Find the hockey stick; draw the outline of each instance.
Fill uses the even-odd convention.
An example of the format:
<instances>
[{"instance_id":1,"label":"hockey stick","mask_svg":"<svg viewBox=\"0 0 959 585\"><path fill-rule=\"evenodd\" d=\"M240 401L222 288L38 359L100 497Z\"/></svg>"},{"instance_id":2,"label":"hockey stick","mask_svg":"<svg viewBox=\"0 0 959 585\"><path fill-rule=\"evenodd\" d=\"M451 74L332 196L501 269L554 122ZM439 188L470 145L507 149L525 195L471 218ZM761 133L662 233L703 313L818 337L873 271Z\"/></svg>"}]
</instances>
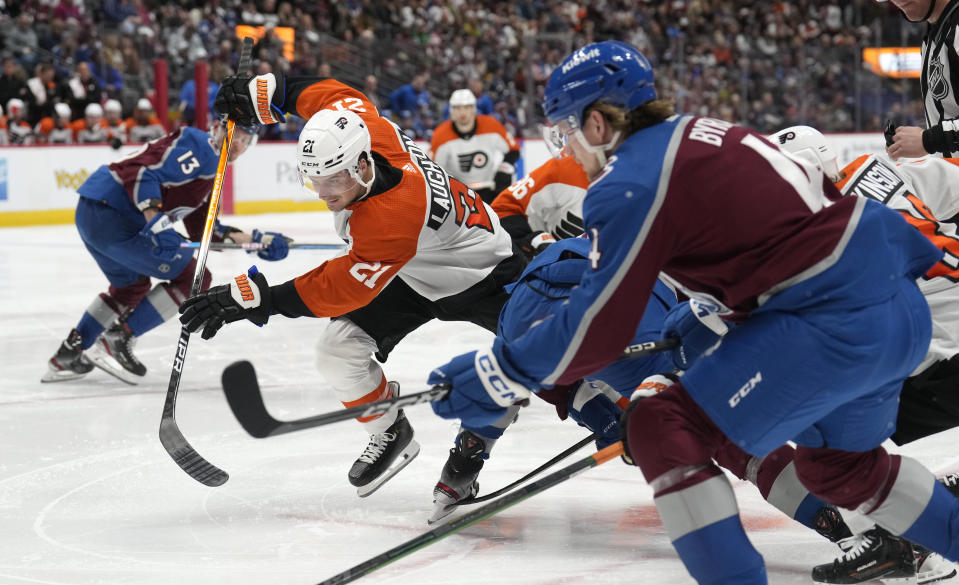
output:
<instances>
[{"instance_id":1,"label":"hockey stick","mask_svg":"<svg viewBox=\"0 0 959 585\"><path fill-rule=\"evenodd\" d=\"M491 500L511 490L511 489L535 476L584 447L595 440L596 434L591 434L525 475L506 486L494 491L475 498L460 500L450 506L453 507L476 504Z\"/></svg>"},{"instance_id":2,"label":"hockey stick","mask_svg":"<svg viewBox=\"0 0 959 585\"><path fill-rule=\"evenodd\" d=\"M367 417L386 412L391 409L423 403L440 401L448 397L449 387L438 385L426 391L397 397L304 418L286 421L277 420L267 411L253 365L247 361L238 361L226 367L222 375L222 383L229 406L244 429L253 437L264 438L325 425L354 418ZM677 343L674 338L630 346L624 353L625 358L638 357L672 349Z\"/></svg>"},{"instance_id":3,"label":"hockey stick","mask_svg":"<svg viewBox=\"0 0 959 585\"><path fill-rule=\"evenodd\" d=\"M181 330L171 370L171 374L162 414L159 430L159 438L165 449L177 465L198 482L213 487L223 485L229 478L228 474L203 458L189 443L178 427L175 418L175 409L180 379L190 336L189 330L184 326ZM226 137L220 149L218 164L215 176L191 290L191 297L200 291L214 226L219 210L224 176L235 128L234 121L228 120ZM237 71L244 73L250 69L252 57L253 37L244 37Z\"/></svg>"},{"instance_id":4,"label":"hockey stick","mask_svg":"<svg viewBox=\"0 0 959 585\"><path fill-rule=\"evenodd\" d=\"M319 585L337 585L351 582L380 569L447 536L487 518L569 479L589 469L607 462L612 459L623 454L623 447L620 441L589 456L487 504L447 523L439 525L435 528L332 577L319 583Z\"/></svg>"},{"instance_id":5,"label":"hockey stick","mask_svg":"<svg viewBox=\"0 0 959 585\"><path fill-rule=\"evenodd\" d=\"M269 244L264 244L260 242L239 243L235 242L210 242L210 249L217 250L235 249L252 250L259 250L267 248ZM336 250L344 248L346 244L335 244L303 243L291 242L287 244L290 248ZM193 249L201 247L201 243L197 242L185 242L181 244L181 248L189 248Z\"/></svg>"}]
</instances>

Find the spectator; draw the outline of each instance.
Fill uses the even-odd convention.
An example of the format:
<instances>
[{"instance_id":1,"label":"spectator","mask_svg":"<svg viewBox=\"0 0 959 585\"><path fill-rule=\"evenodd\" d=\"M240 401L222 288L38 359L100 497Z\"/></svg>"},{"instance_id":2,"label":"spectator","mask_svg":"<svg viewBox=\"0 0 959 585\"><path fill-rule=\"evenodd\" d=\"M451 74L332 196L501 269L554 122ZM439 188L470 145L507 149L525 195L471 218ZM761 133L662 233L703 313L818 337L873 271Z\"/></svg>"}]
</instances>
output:
<instances>
[{"instance_id":1,"label":"spectator","mask_svg":"<svg viewBox=\"0 0 959 585\"><path fill-rule=\"evenodd\" d=\"M196 93L196 84L194 79L190 78L183 85L179 93L179 103L177 107L178 112L177 117L182 125L194 125L195 121ZM225 76L222 64L211 68L207 87L208 105L207 112L212 114L213 102L219 89L219 83L212 80L216 79L221 79Z\"/></svg>"},{"instance_id":2,"label":"spectator","mask_svg":"<svg viewBox=\"0 0 959 585\"><path fill-rule=\"evenodd\" d=\"M11 57L4 57L2 61L2 71L0 71L0 105L6 105L11 99L16 98L28 102L30 99L30 92L25 80L25 74L15 58Z\"/></svg>"},{"instance_id":3,"label":"spectator","mask_svg":"<svg viewBox=\"0 0 959 585\"><path fill-rule=\"evenodd\" d=\"M74 75L68 81L68 99L75 118L84 117L87 104L100 104L102 100L102 89L97 79L93 76L88 62L82 60L76 64Z\"/></svg>"},{"instance_id":4,"label":"spectator","mask_svg":"<svg viewBox=\"0 0 959 585\"><path fill-rule=\"evenodd\" d=\"M37 68L37 75L27 80L27 85L30 91L28 102L31 122L38 122L41 118L53 116L53 105L55 100L61 97L66 97L64 89L59 86L56 80L56 69L51 63L41 63Z\"/></svg>"},{"instance_id":5,"label":"spectator","mask_svg":"<svg viewBox=\"0 0 959 585\"><path fill-rule=\"evenodd\" d=\"M397 113L407 111L413 114L417 114L429 108L430 104L430 98L429 94L425 89L427 77L427 73L420 73L415 75L411 83L402 86L391 93L389 97L389 108L392 112Z\"/></svg>"},{"instance_id":6,"label":"spectator","mask_svg":"<svg viewBox=\"0 0 959 585\"><path fill-rule=\"evenodd\" d=\"M39 48L39 38L33 27L33 18L28 11L23 11L16 17L14 28L6 33L4 41L7 50L27 68L31 68L37 59L37 52Z\"/></svg>"}]
</instances>

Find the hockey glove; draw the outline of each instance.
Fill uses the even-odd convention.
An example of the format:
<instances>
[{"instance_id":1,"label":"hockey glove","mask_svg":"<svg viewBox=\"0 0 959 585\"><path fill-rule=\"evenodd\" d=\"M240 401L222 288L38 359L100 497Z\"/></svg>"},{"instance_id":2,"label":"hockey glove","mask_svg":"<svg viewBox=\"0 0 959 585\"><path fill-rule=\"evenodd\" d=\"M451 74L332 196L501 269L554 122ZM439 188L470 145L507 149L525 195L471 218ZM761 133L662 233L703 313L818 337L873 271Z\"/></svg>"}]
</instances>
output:
<instances>
[{"instance_id":1,"label":"hockey glove","mask_svg":"<svg viewBox=\"0 0 959 585\"><path fill-rule=\"evenodd\" d=\"M179 256L181 245L187 240L173 228L174 222L165 214L161 212L156 214L144 227L139 233L142 237L149 239L152 245L151 254L155 257L166 262L173 262Z\"/></svg>"},{"instance_id":2,"label":"hockey glove","mask_svg":"<svg viewBox=\"0 0 959 585\"><path fill-rule=\"evenodd\" d=\"M216 96L213 107L215 114L224 115L238 124L245 126L253 126L259 123L264 124L272 124L284 120L282 112L272 104L272 98L277 86L277 79L273 73L254 77L244 76L230 76L224 79Z\"/></svg>"},{"instance_id":3,"label":"hockey glove","mask_svg":"<svg viewBox=\"0 0 959 585\"><path fill-rule=\"evenodd\" d=\"M518 240L517 243L526 255L531 258L543 251L548 245L556 242L556 239L551 234L543 232L531 232Z\"/></svg>"},{"instance_id":4,"label":"hockey glove","mask_svg":"<svg viewBox=\"0 0 959 585\"><path fill-rule=\"evenodd\" d=\"M706 305L695 300L690 300L672 307L665 317L662 332L664 338L678 338L680 343L675 349L671 350L671 355L674 365L681 370L687 370L702 355L717 345L728 329L724 322Z\"/></svg>"},{"instance_id":5,"label":"hockey glove","mask_svg":"<svg viewBox=\"0 0 959 585\"><path fill-rule=\"evenodd\" d=\"M287 257L289 250L289 242L293 242L292 238L288 238L277 232L264 232L254 229L252 233L252 241L256 243L263 243L266 247L257 251L257 255L261 258L268 261L276 261L281 260ZM254 249L247 252L252 253Z\"/></svg>"},{"instance_id":6,"label":"hockey glove","mask_svg":"<svg viewBox=\"0 0 959 585\"><path fill-rule=\"evenodd\" d=\"M230 323L242 319L246 319L259 326L267 324L271 311L271 292L265 277L253 265L247 274L240 274L228 285L217 286L184 301L179 309L181 324L192 333L203 327L201 338L210 340L225 323Z\"/></svg>"},{"instance_id":7,"label":"hockey glove","mask_svg":"<svg viewBox=\"0 0 959 585\"><path fill-rule=\"evenodd\" d=\"M619 425L620 439L622 441L624 452L622 456L623 461L630 465L635 465L628 442L628 423L630 415L642 399L659 393L678 382L678 378L672 374L658 374L646 378L636 389L632 395L630 403L622 414Z\"/></svg>"},{"instance_id":8,"label":"hockey glove","mask_svg":"<svg viewBox=\"0 0 959 585\"><path fill-rule=\"evenodd\" d=\"M440 417L450 419L459 418L466 427L477 428L491 424L504 415L509 406L527 399L531 391L509 376L503 369L493 350L485 350L463 354L431 372L427 381L429 385L450 385L450 392L444 400L430 403L433 410Z\"/></svg>"},{"instance_id":9,"label":"hockey glove","mask_svg":"<svg viewBox=\"0 0 959 585\"><path fill-rule=\"evenodd\" d=\"M621 440L620 425L620 418L622 411L613 400L599 389L596 382L584 381L570 397L569 406L569 413L572 419L595 434L597 448L601 449Z\"/></svg>"}]
</instances>

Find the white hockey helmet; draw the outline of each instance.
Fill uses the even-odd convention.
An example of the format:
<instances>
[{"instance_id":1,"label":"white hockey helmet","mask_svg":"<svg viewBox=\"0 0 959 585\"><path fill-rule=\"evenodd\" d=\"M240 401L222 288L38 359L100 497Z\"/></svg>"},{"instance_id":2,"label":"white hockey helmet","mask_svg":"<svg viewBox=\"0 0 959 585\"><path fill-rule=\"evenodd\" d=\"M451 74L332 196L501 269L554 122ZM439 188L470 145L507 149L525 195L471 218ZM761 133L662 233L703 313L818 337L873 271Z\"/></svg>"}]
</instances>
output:
<instances>
[{"instance_id":1,"label":"white hockey helmet","mask_svg":"<svg viewBox=\"0 0 959 585\"><path fill-rule=\"evenodd\" d=\"M297 147L297 165L302 184L308 189L312 190L312 178L329 177L347 170L349 176L368 191L373 181L364 182L359 169L359 160L364 154L368 162L372 166L371 136L367 125L356 113L346 110L334 110L324 109L314 114L305 125L299 136Z\"/></svg>"},{"instance_id":2,"label":"white hockey helmet","mask_svg":"<svg viewBox=\"0 0 959 585\"><path fill-rule=\"evenodd\" d=\"M54 113L55 117L63 118L68 120L72 118L72 111L69 105L63 102L59 102L54 105Z\"/></svg>"},{"instance_id":3,"label":"white hockey helmet","mask_svg":"<svg viewBox=\"0 0 959 585\"><path fill-rule=\"evenodd\" d=\"M140 98L136 104L135 109L147 111L151 111L154 109L152 104L149 99L145 98Z\"/></svg>"},{"instance_id":4,"label":"white hockey helmet","mask_svg":"<svg viewBox=\"0 0 959 585\"><path fill-rule=\"evenodd\" d=\"M118 100L114 99L110 99L105 102L103 109L105 113L115 113L120 114L122 111L122 105Z\"/></svg>"},{"instance_id":5,"label":"white hockey helmet","mask_svg":"<svg viewBox=\"0 0 959 585\"><path fill-rule=\"evenodd\" d=\"M25 104L22 99L16 98L11 98L6 105L6 109L9 116L21 115L25 115Z\"/></svg>"},{"instance_id":6,"label":"white hockey helmet","mask_svg":"<svg viewBox=\"0 0 959 585\"><path fill-rule=\"evenodd\" d=\"M449 99L449 103L450 107L457 106L476 106L476 98L472 91L468 89L458 89L458 90L453 91Z\"/></svg>"},{"instance_id":7,"label":"white hockey helmet","mask_svg":"<svg viewBox=\"0 0 959 585\"><path fill-rule=\"evenodd\" d=\"M783 129L770 136L769 140L775 144L782 150L822 167L824 174L832 181L836 183L840 178L837 156L822 133L809 126L800 125Z\"/></svg>"},{"instance_id":8,"label":"white hockey helmet","mask_svg":"<svg viewBox=\"0 0 959 585\"><path fill-rule=\"evenodd\" d=\"M84 112L85 117L95 118L99 118L103 116L103 109L101 105L97 103L90 103L85 107Z\"/></svg>"}]
</instances>

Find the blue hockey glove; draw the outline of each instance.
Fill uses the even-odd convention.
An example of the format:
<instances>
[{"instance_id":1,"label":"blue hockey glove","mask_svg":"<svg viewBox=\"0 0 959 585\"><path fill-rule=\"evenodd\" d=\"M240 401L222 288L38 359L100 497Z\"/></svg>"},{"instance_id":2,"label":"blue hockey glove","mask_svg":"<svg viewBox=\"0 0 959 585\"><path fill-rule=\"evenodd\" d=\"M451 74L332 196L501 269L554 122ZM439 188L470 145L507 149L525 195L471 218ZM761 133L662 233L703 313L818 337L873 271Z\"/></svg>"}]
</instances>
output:
<instances>
[{"instance_id":1,"label":"blue hockey glove","mask_svg":"<svg viewBox=\"0 0 959 585\"><path fill-rule=\"evenodd\" d=\"M429 375L427 383L431 385L445 384L451 387L450 392L445 400L431 403L431 407L438 416L449 419L459 418L466 427L477 428L491 424L504 415L508 407L529 397L531 391L507 375L504 371L492 350L472 352L458 356L446 364L435 369Z\"/></svg>"},{"instance_id":2,"label":"blue hockey glove","mask_svg":"<svg viewBox=\"0 0 959 585\"><path fill-rule=\"evenodd\" d=\"M151 251L153 256L167 262L173 262L180 253L181 244L187 240L173 228L174 222L165 213L157 213L144 227L139 234L151 241L153 247Z\"/></svg>"},{"instance_id":3,"label":"blue hockey glove","mask_svg":"<svg viewBox=\"0 0 959 585\"><path fill-rule=\"evenodd\" d=\"M664 338L674 337L680 339L680 345L671 351L671 355L674 365L681 370L687 370L704 353L717 345L728 328L715 312L706 305L695 300L678 304L669 310L664 320L662 334Z\"/></svg>"},{"instance_id":4,"label":"blue hockey glove","mask_svg":"<svg viewBox=\"0 0 959 585\"><path fill-rule=\"evenodd\" d=\"M611 398L601 391L596 381L584 381L569 398L569 414L572 419L595 434L597 448L602 449L620 440L620 418L622 411Z\"/></svg>"},{"instance_id":5,"label":"blue hockey glove","mask_svg":"<svg viewBox=\"0 0 959 585\"><path fill-rule=\"evenodd\" d=\"M271 313L271 291L264 275L258 272L256 266L252 266L247 273L236 276L230 284L213 287L184 301L179 308L181 324L192 333L202 328L201 338L208 339L214 336L224 323L230 323L242 319L246 319L257 325L261 326L267 323Z\"/></svg>"},{"instance_id":6,"label":"blue hockey glove","mask_svg":"<svg viewBox=\"0 0 959 585\"><path fill-rule=\"evenodd\" d=\"M284 236L280 233L276 232L262 232L255 228L252 233L252 242L265 244L266 247L257 251L257 255L261 258L268 261L276 261L281 260L287 257L289 250L289 243L292 239ZM252 253L253 249L248 252Z\"/></svg>"}]
</instances>

